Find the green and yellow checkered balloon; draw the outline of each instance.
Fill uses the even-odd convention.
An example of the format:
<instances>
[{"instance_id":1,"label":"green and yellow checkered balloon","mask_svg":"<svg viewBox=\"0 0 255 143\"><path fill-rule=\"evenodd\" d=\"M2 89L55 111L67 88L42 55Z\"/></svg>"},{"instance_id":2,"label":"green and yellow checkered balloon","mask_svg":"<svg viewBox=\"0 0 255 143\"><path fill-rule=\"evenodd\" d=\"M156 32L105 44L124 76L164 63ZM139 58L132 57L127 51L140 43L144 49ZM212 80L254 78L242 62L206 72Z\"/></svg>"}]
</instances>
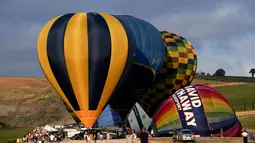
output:
<instances>
[{"instance_id":1,"label":"green and yellow checkered balloon","mask_svg":"<svg viewBox=\"0 0 255 143\"><path fill-rule=\"evenodd\" d=\"M165 31L161 31L162 38L164 39L165 47L167 51L166 52L165 60L161 70L155 81L151 87L147 89L146 93L142 95L142 97L139 102L139 103L151 118L154 114L154 113L160 104L171 95L176 91L181 88L191 84L192 81L196 72L197 66L197 58L195 50L190 42L179 35L169 32Z\"/></svg>"}]
</instances>

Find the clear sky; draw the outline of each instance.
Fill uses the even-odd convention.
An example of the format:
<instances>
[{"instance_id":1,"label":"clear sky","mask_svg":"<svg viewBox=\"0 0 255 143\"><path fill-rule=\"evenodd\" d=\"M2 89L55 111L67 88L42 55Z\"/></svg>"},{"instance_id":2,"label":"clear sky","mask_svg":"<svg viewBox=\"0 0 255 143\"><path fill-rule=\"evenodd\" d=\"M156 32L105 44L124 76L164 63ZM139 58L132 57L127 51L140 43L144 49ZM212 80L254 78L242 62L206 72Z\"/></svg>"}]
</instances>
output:
<instances>
[{"instance_id":1,"label":"clear sky","mask_svg":"<svg viewBox=\"0 0 255 143\"><path fill-rule=\"evenodd\" d=\"M52 18L56 16L72 12L105 12L113 14L122 14L131 15L145 20L150 22L160 30L164 30L176 33L191 41L197 52L198 58L198 71L214 73L219 68L225 69L227 75L246 76L250 76L248 72L251 68L255 68L255 0L0 0L0 76L27 76L32 77L39 76L43 76L37 57L37 39L40 31L44 25Z\"/></svg>"}]
</instances>

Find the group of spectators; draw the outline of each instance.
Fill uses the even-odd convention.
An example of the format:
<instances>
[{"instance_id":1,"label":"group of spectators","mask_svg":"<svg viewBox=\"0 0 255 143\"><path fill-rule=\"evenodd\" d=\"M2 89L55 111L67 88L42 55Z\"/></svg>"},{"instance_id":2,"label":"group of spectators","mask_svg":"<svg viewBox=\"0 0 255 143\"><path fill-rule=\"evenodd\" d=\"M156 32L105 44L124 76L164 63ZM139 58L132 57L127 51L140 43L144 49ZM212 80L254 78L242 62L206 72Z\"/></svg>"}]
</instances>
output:
<instances>
[{"instance_id":1,"label":"group of spectators","mask_svg":"<svg viewBox=\"0 0 255 143\"><path fill-rule=\"evenodd\" d=\"M89 132L85 132L84 137L84 141L85 139L86 143L91 143L95 142L96 143L97 140L100 140L101 142L105 139L109 140L112 139L112 133L116 135L116 139L117 138L121 137L118 134L120 133L117 131L113 132L107 132L99 131L95 132L87 131ZM136 140L142 143L147 143L151 142L153 134L154 133L150 134L148 133L150 132L146 131L146 128L143 128L141 133L140 131L136 132L131 130L127 130L126 135L127 142L132 142L132 143Z\"/></svg>"},{"instance_id":2,"label":"group of spectators","mask_svg":"<svg viewBox=\"0 0 255 143\"><path fill-rule=\"evenodd\" d=\"M24 135L22 139L23 141L23 143L59 143L61 141L61 137L57 134L56 133L42 132L38 131L34 131L29 133L28 133Z\"/></svg>"},{"instance_id":3,"label":"group of spectators","mask_svg":"<svg viewBox=\"0 0 255 143\"><path fill-rule=\"evenodd\" d=\"M152 139L153 135L153 131L152 130L151 134L147 131L145 127L143 129L142 127L142 132L138 131L137 132L133 131L133 133L130 129L127 133L127 134L126 138L128 142L133 142L131 143L135 142L135 140L141 141L139 142L142 143L150 143Z\"/></svg>"},{"instance_id":4,"label":"group of spectators","mask_svg":"<svg viewBox=\"0 0 255 143\"><path fill-rule=\"evenodd\" d=\"M84 141L85 139L87 143L93 140L96 142L96 140L98 140L103 141L105 137L104 136L102 132L91 133L87 133L87 131L84 135ZM110 137L109 132L107 135L107 138L109 141Z\"/></svg>"}]
</instances>

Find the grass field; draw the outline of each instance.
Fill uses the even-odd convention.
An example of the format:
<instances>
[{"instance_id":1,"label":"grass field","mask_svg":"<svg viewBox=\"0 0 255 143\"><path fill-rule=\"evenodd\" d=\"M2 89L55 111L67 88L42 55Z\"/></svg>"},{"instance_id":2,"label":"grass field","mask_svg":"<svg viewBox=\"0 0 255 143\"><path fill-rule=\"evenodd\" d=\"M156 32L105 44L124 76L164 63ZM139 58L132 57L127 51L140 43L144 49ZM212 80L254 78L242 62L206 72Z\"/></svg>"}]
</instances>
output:
<instances>
[{"instance_id":1,"label":"grass field","mask_svg":"<svg viewBox=\"0 0 255 143\"><path fill-rule=\"evenodd\" d=\"M35 128L33 127L24 127L20 128L22 127L18 128L10 127L8 128L0 129L0 139L1 143L10 143L14 141L16 141L17 138L20 138L24 136L24 134L25 134L32 131Z\"/></svg>"},{"instance_id":2,"label":"grass field","mask_svg":"<svg viewBox=\"0 0 255 143\"><path fill-rule=\"evenodd\" d=\"M243 128L246 129L255 129L255 115L251 115L247 116L239 117L238 118L241 123Z\"/></svg>"},{"instance_id":3,"label":"grass field","mask_svg":"<svg viewBox=\"0 0 255 143\"><path fill-rule=\"evenodd\" d=\"M224 95L229 102L231 104L235 111L245 111L245 104L246 106L246 110L251 110L255 110L255 109L253 109L253 102L255 102L255 84L244 84L240 85L226 86L215 87L216 91L217 90Z\"/></svg>"}]
</instances>

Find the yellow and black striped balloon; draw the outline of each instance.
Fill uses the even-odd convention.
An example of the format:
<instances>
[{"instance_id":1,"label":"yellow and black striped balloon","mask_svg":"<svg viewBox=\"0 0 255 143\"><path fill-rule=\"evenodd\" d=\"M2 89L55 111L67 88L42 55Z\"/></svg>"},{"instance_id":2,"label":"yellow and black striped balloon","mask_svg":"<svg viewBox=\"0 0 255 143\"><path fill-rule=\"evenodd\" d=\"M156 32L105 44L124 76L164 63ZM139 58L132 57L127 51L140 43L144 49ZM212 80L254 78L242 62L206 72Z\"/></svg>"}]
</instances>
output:
<instances>
[{"instance_id":1,"label":"yellow and black striped balloon","mask_svg":"<svg viewBox=\"0 0 255 143\"><path fill-rule=\"evenodd\" d=\"M56 17L51 20L45 25L40 34L38 41L38 57L42 69L47 78L66 104L71 108L86 127L92 127L94 123L97 119L118 83L125 78L121 75L129 75L124 73L132 68L132 58L134 53L130 52L129 42L126 31L120 22L114 16L104 13L71 13Z\"/></svg>"}]
</instances>

